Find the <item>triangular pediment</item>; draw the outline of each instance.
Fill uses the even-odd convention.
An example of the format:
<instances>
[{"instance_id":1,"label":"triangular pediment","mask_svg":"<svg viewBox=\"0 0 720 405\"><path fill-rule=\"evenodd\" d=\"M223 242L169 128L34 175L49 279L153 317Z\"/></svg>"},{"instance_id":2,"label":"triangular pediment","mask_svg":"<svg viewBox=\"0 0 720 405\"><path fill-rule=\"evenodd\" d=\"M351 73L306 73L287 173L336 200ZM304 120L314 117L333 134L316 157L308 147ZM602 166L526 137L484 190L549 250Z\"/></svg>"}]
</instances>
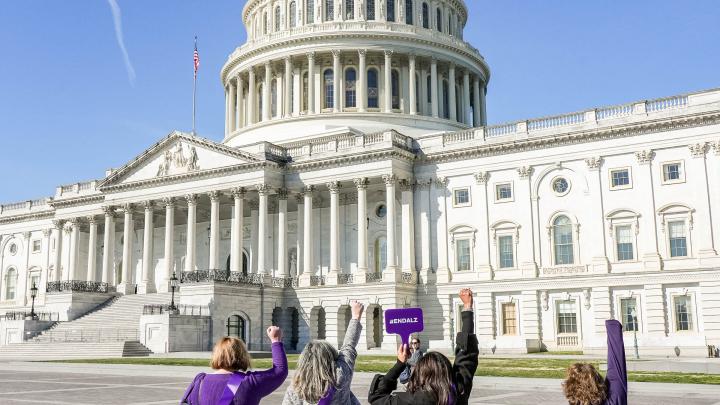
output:
<instances>
[{"instance_id":1,"label":"triangular pediment","mask_svg":"<svg viewBox=\"0 0 720 405\"><path fill-rule=\"evenodd\" d=\"M149 180L161 180L191 173L208 171L220 168L260 162L260 158L251 154L229 147L207 139L175 131L111 174L102 181L99 187L104 188L124 184L138 183Z\"/></svg>"}]
</instances>

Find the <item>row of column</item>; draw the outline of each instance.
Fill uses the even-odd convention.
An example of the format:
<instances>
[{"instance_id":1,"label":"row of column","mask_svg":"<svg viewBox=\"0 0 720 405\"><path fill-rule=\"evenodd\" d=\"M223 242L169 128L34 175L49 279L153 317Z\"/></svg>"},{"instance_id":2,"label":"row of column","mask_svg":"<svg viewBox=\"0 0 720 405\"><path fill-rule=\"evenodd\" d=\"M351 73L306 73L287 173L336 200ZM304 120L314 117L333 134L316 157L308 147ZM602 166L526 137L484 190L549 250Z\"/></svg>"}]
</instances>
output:
<instances>
[{"instance_id":1,"label":"row of column","mask_svg":"<svg viewBox=\"0 0 720 405\"><path fill-rule=\"evenodd\" d=\"M269 61L264 64L264 72L262 93L257 94L257 76L255 66L228 79L226 93L226 135L260 121L300 115L301 111L306 111L309 115L319 113L316 108L315 83L315 74L307 74L307 89L302 85L303 76L299 67L295 68L292 57L285 57L284 62L284 74L273 75L273 62ZM425 80L427 72L424 68L420 72L420 83L417 83L417 55L409 54L408 59L408 83L407 92L410 115L425 114L440 119L441 108L440 104L444 98L442 81L439 79L438 60L434 57L430 59L430 69L431 85L429 89ZM469 125L480 126L484 121L484 97L485 87L479 76L466 68L462 68L461 95L462 112L470 111L471 104L475 106L472 119L464 112L458 118L456 100L457 66L453 63L449 63L447 68L448 92L448 119ZM368 83L367 50L358 50L356 90L356 106L353 111L364 112L368 110ZM333 99L332 112L344 111L343 90L346 85L341 51L335 49L332 53L333 59ZM393 51L387 49L384 53L383 73L384 82L383 101L383 112L390 113L394 112L392 100L392 73ZM315 51L306 54L308 72L315 72ZM430 98L430 109L426 109L428 94ZM275 93L273 93L273 80L276 80ZM276 112L272 115L273 105L273 98ZM418 103L422 107L418 112ZM417 94L419 89L423 94ZM262 105L262 112L258 111Z\"/></svg>"}]
</instances>

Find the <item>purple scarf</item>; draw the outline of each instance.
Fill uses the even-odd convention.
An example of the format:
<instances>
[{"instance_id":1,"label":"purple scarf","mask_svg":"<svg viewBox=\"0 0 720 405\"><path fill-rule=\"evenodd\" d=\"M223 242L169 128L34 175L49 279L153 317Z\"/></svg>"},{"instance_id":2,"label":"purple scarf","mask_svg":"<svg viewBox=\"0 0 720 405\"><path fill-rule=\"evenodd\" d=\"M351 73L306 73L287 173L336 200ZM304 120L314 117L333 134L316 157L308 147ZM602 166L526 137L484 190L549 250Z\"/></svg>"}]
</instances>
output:
<instances>
[{"instance_id":1,"label":"purple scarf","mask_svg":"<svg viewBox=\"0 0 720 405\"><path fill-rule=\"evenodd\" d=\"M232 403L239 386L245 378L245 374L234 372L230 377L226 386L217 404L218 405L229 405Z\"/></svg>"}]
</instances>

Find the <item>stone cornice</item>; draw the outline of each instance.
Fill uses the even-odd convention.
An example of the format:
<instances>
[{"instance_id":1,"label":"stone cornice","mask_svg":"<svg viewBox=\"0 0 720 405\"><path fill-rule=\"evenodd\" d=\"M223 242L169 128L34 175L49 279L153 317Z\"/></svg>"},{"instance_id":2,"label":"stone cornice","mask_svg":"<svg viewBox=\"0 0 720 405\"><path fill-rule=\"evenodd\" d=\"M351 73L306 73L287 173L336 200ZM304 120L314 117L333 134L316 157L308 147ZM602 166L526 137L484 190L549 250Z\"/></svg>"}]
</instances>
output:
<instances>
[{"instance_id":1,"label":"stone cornice","mask_svg":"<svg viewBox=\"0 0 720 405\"><path fill-rule=\"evenodd\" d=\"M55 209L88 204L104 201L106 195L100 194L93 194L95 195L90 195L67 199L59 200L55 200L49 203Z\"/></svg>"},{"instance_id":2,"label":"stone cornice","mask_svg":"<svg viewBox=\"0 0 720 405\"><path fill-rule=\"evenodd\" d=\"M10 216L4 217L0 217L0 224L6 224L11 223L22 222L52 218L55 214L55 210L50 210L46 211L29 213Z\"/></svg>"},{"instance_id":3,"label":"stone cornice","mask_svg":"<svg viewBox=\"0 0 720 405\"><path fill-rule=\"evenodd\" d=\"M414 161L416 157L415 153L396 148L393 149L371 152L370 153L350 154L343 156L319 159L288 164L285 169L289 172L300 172L306 170L313 170L321 168L343 167L353 163L362 162L369 162L393 158L398 158L409 161Z\"/></svg>"},{"instance_id":4,"label":"stone cornice","mask_svg":"<svg viewBox=\"0 0 720 405\"><path fill-rule=\"evenodd\" d=\"M533 150L606 140L695 127L712 125L720 123L720 112L704 113L651 121L593 129L519 140L508 137L508 141L481 145L474 145L447 151L443 150L419 155L420 163L436 163L521 152Z\"/></svg>"},{"instance_id":5,"label":"stone cornice","mask_svg":"<svg viewBox=\"0 0 720 405\"><path fill-rule=\"evenodd\" d=\"M210 177L216 177L220 175L227 175L264 169L269 168L279 169L283 166L273 161L262 161L264 162L247 163L199 171L152 178L139 181L106 186L101 189L104 192L112 192L133 190L162 185L179 183L180 182L197 180Z\"/></svg>"}]
</instances>

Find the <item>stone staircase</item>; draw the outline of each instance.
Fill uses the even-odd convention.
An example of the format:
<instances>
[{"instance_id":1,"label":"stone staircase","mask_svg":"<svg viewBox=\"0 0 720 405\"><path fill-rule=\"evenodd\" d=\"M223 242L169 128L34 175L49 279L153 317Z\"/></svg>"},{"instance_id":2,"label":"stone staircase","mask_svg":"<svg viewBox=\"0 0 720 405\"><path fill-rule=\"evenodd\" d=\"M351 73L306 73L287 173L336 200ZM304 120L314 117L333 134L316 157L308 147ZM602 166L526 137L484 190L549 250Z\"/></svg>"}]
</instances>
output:
<instances>
[{"instance_id":1,"label":"stone staircase","mask_svg":"<svg viewBox=\"0 0 720 405\"><path fill-rule=\"evenodd\" d=\"M30 359L35 360L46 359L95 358L146 356L152 352L139 342L139 322L145 305L154 304L167 304L171 298L169 293L120 296L101 305L95 310L73 321L57 323L52 327L27 342L0 346L0 359Z\"/></svg>"}]
</instances>

